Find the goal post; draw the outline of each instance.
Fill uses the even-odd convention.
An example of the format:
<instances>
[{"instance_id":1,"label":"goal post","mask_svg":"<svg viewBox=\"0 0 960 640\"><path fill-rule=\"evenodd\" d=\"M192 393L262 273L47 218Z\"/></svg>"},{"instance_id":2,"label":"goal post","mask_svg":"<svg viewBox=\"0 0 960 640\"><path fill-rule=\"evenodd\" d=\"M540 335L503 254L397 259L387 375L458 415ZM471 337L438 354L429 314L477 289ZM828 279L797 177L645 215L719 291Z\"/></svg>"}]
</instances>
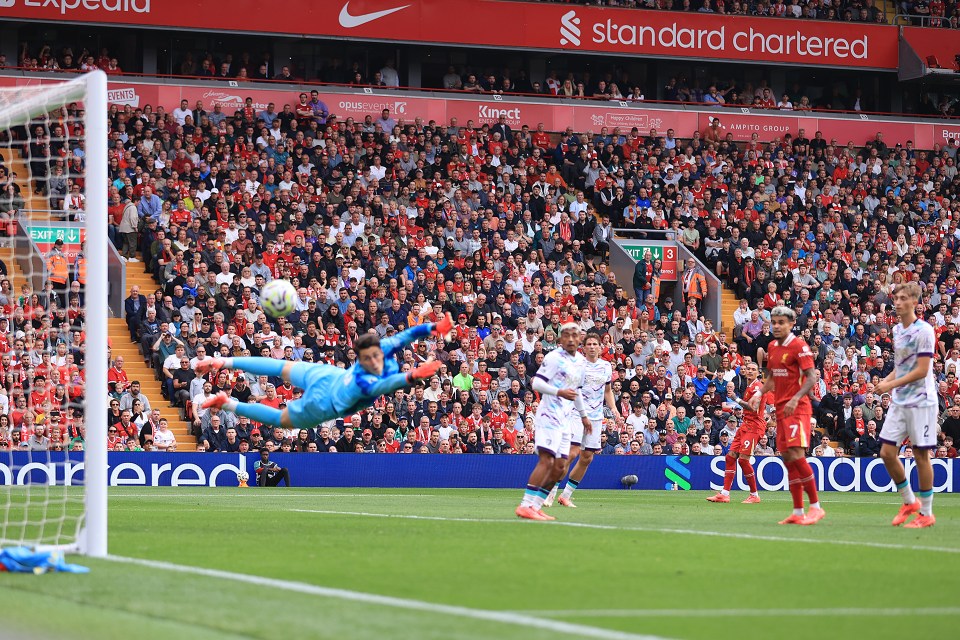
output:
<instances>
[{"instance_id":1,"label":"goal post","mask_svg":"<svg viewBox=\"0 0 960 640\"><path fill-rule=\"evenodd\" d=\"M99 557L107 555L108 293L108 135L107 76L100 70L61 82L32 80L0 89L0 187L0 256L8 270L0 284L0 370L2 381L0 419L0 546L20 545L41 549L56 549Z\"/></svg>"},{"instance_id":2,"label":"goal post","mask_svg":"<svg viewBox=\"0 0 960 640\"><path fill-rule=\"evenodd\" d=\"M107 261L108 251L108 193L107 154L108 134L107 75L99 70L86 75L82 80L85 84L85 107L87 216L87 246L93 248L89 253L86 299L87 383L85 397L86 424L89 444L85 445L85 526L80 532L79 551L94 557L107 556L107 429L108 287Z\"/></svg>"}]
</instances>

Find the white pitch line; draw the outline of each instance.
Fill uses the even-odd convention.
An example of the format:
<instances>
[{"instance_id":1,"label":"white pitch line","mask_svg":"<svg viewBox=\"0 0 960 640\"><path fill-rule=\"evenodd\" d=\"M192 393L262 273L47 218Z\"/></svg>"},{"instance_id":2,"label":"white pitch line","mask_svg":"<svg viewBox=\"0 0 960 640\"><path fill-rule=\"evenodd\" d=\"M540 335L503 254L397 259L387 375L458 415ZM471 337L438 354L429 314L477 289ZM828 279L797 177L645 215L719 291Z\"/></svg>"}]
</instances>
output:
<instances>
[{"instance_id":1,"label":"white pitch line","mask_svg":"<svg viewBox=\"0 0 960 640\"><path fill-rule=\"evenodd\" d=\"M751 534L735 532L632 526L622 526L562 521L542 522L548 526L561 526L602 530L615 530L687 535L792 543L823 544L900 550L921 551L956 554L960 553L960 547L940 547L864 541L823 539ZM395 519L427 520L461 522L494 523L525 523L520 519L508 519L458 518L435 516L429 516L329 510L291 509L293 512Z\"/></svg>"},{"instance_id":2,"label":"white pitch line","mask_svg":"<svg viewBox=\"0 0 960 640\"><path fill-rule=\"evenodd\" d=\"M386 494L364 493L331 493L321 494L303 493L293 494L252 492L246 495L228 494L176 494L172 493L168 494L157 493L147 494L110 494L109 499L122 498L147 498L166 499L170 498L179 499L199 499L206 500L212 498L247 499L251 497L275 499L280 498L346 497L351 498L412 498L435 497L435 494Z\"/></svg>"},{"instance_id":3,"label":"white pitch line","mask_svg":"<svg viewBox=\"0 0 960 640\"><path fill-rule=\"evenodd\" d=\"M478 609L463 607L320 586L311 584L232 572L129 557L110 555L107 559L116 562L175 572L219 579L309 595L390 607L406 610L423 611L432 614L448 615L546 631L572 636L608 640L668 640L659 636L636 634L609 629L545 619L515 612Z\"/></svg>"},{"instance_id":4,"label":"white pitch line","mask_svg":"<svg viewBox=\"0 0 960 640\"><path fill-rule=\"evenodd\" d=\"M560 610L523 611L526 615L552 617L602 617L621 618L644 617L782 617L796 616L800 617L821 616L848 617L937 616L951 616L960 614L960 607L922 608L864 608L848 607L846 608L768 609L634 609Z\"/></svg>"}]
</instances>

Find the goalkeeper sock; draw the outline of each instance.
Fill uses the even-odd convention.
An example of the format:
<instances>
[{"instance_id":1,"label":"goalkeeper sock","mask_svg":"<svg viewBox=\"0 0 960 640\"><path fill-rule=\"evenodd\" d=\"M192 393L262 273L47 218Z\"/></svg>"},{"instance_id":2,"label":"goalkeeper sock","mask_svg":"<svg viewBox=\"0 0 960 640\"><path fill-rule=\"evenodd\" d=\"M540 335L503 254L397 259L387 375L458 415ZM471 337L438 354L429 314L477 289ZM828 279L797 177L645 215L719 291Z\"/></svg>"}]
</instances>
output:
<instances>
[{"instance_id":1,"label":"goalkeeper sock","mask_svg":"<svg viewBox=\"0 0 960 640\"><path fill-rule=\"evenodd\" d=\"M228 368L237 369L259 375L265 375L269 376L280 377L287 361L270 358L256 357L234 357L225 359L225 366Z\"/></svg>"},{"instance_id":2,"label":"goalkeeper sock","mask_svg":"<svg viewBox=\"0 0 960 640\"><path fill-rule=\"evenodd\" d=\"M562 493L562 497L569 500L580 483L569 477Z\"/></svg>"},{"instance_id":3,"label":"goalkeeper sock","mask_svg":"<svg viewBox=\"0 0 960 640\"><path fill-rule=\"evenodd\" d=\"M281 426L282 410L260 404L248 403L241 403L237 402L235 406L230 408L228 403L224 408L239 415L247 417L256 422L277 426Z\"/></svg>"},{"instance_id":4,"label":"goalkeeper sock","mask_svg":"<svg viewBox=\"0 0 960 640\"><path fill-rule=\"evenodd\" d=\"M904 504L911 504L915 503L917 499L913 492L908 479L905 479L903 482L896 485L903 499Z\"/></svg>"},{"instance_id":5,"label":"goalkeeper sock","mask_svg":"<svg viewBox=\"0 0 960 640\"><path fill-rule=\"evenodd\" d=\"M929 516L933 515L932 509L933 495L933 490L928 490L924 491L922 490L917 493L921 504L920 511L921 515Z\"/></svg>"}]
</instances>

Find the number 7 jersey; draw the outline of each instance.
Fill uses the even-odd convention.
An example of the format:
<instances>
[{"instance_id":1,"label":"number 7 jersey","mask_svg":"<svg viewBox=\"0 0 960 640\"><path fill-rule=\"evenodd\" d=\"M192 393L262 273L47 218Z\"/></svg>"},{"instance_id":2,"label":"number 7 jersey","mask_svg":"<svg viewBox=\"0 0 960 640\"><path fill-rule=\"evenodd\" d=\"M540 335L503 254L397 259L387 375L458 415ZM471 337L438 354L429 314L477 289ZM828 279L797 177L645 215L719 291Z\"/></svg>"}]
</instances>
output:
<instances>
[{"instance_id":1,"label":"number 7 jersey","mask_svg":"<svg viewBox=\"0 0 960 640\"><path fill-rule=\"evenodd\" d=\"M778 417L784 415L781 410L800 390L803 384L804 378L803 372L810 370L814 367L814 356L808 345L800 338L791 333L782 341L776 340L770 341L767 367L775 383L773 395ZM808 395L800 399L793 414L800 416L812 416L812 404Z\"/></svg>"}]
</instances>

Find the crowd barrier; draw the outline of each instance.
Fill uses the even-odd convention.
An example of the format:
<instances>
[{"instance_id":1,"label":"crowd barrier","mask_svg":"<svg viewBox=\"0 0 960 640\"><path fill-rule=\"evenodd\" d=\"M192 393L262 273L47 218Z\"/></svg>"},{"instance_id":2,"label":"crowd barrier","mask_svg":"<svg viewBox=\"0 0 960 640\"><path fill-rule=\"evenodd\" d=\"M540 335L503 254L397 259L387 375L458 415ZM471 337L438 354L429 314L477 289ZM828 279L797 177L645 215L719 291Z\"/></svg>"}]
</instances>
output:
<instances>
[{"instance_id":1,"label":"crowd barrier","mask_svg":"<svg viewBox=\"0 0 960 640\"><path fill-rule=\"evenodd\" d=\"M528 455L274 454L270 459L289 469L294 486L315 487L455 488L518 488L524 486L537 458ZM237 473L244 470L252 476L257 454L126 453L110 452L109 486L206 486L237 487ZM724 459L720 456L597 456L581 487L585 489L620 489L623 476L636 474L638 481L633 489L656 490L717 490L723 485ZM77 484L83 480L83 459L57 452L39 457L26 452L14 452L0 462L0 485L51 484ZM891 492L895 488L879 458L810 458L820 490L833 491ZM788 490L785 467L778 457L761 457L754 460L759 487L763 491ZM958 459L934 459L934 489L938 492L960 492ZM905 462L915 484L917 475L912 459ZM747 489L739 469L735 488Z\"/></svg>"}]
</instances>

